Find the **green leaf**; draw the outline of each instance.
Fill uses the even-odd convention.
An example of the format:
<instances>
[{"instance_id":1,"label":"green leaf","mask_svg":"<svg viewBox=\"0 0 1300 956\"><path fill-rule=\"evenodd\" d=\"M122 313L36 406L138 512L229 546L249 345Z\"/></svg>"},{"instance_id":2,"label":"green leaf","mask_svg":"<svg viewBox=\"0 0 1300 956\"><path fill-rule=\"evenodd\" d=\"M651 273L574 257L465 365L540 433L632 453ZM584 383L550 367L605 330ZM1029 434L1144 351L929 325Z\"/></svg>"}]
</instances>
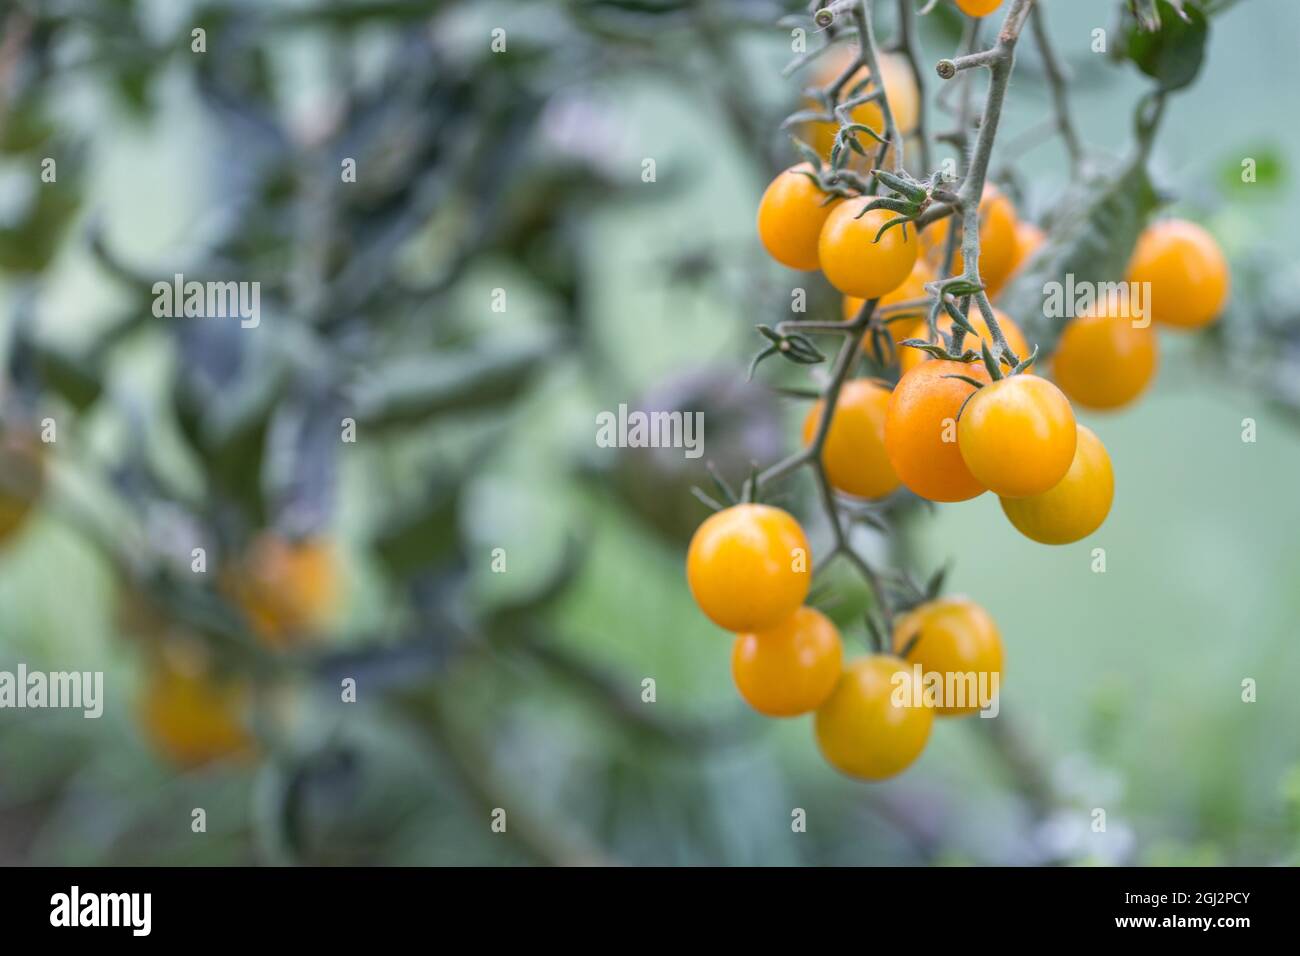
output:
<instances>
[{"instance_id":1,"label":"green leaf","mask_svg":"<svg viewBox=\"0 0 1300 956\"><path fill-rule=\"evenodd\" d=\"M548 343L527 345L513 344L501 349L480 349L415 356L393 362L376 374L359 382L352 393L357 425L385 427L424 422L435 416L454 412L488 409L509 401L524 390L554 348Z\"/></svg>"},{"instance_id":2,"label":"green leaf","mask_svg":"<svg viewBox=\"0 0 1300 956\"><path fill-rule=\"evenodd\" d=\"M1182 14L1167 0L1156 0L1159 28L1151 32L1143 31L1139 23L1133 23L1127 37L1127 55L1141 71L1157 81L1160 89L1167 91L1182 89L1194 82L1202 65L1208 32L1207 21L1202 11L1194 6L1187 6Z\"/></svg>"},{"instance_id":3,"label":"green leaf","mask_svg":"<svg viewBox=\"0 0 1300 956\"><path fill-rule=\"evenodd\" d=\"M390 572L398 576L405 576L424 567L442 563L455 555L459 547L458 515L459 497L457 487L449 483L436 486L417 507L409 511L403 509L401 515L387 524L374 541L374 551Z\"/></svg>"}]
</instances>

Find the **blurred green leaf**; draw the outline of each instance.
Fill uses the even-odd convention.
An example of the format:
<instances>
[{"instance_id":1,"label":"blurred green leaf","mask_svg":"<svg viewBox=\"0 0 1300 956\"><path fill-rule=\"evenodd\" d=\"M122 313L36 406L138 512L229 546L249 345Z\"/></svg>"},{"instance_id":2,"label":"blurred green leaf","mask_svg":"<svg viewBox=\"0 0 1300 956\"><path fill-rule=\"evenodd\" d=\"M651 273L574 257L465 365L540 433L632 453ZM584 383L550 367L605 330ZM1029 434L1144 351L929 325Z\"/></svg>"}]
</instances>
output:
<instances>
[{"instance_id":1,"label":"blurred green leaf","mask_svg":"<svg viewBox=\"0 0 1300 956\"><path fill-rule=\"evenodd\" d=\"M1051 224L1047 240L1001 295L998 305L1025 331L1027 338L1045 352L1051 351L1067 316L1045 316L1045 293L1052 283L1065 283L1067 275L1072 275L1075 283L1120 281L1139 235L1152 212L1159 206L1161 200L1142 165L1136 162L1113 174L1100 176L1085 183L1071 200L1065 202L1059 219Z\"/></svg>"},{"instance_id":2,"label":"blurred green leaf","mask_svg":"<svg viewBox=\"0 0 1300 956\"><path fill-rule=\"evenodd\" d=\"M1182 14L1167 0L1157 0L1155 8L1158 15L1158 30L1144 31L1136 22L1131 26L1126 39L1126 54L1142 72L1157 80L1161 90L1170 91L1181 89L1194 82L1202 65L1208 32L1208 24L1202 11L1194 6L1186 7Z\"/></svg>"},{"instance_id":3,"label":"blurred green leaf","mask_svg":"<svg viewBox=\"0 0 1300 956\"><path fill-rule=\"evenodd\" d=\"M353 396L358 426L385 427L424 422L435 416L451 412L484 410L512 400L526 388L553 350L549 343L535 344L511 344L499 349L481 349L452 353L414 356L393 361L381 373L368 377L356 385Z\"/></svg>"},{"instance_id":4,"label":"blurred green leaf","mask_svg":"<svg viewBox=\"0 0 1300 956\"><path fill-rule=\"evenodd\" d=\"M418 506L390 521L375 539L373 545L375 553L393 575L403 577L423 568L438 564L457 552L459 543L457 519L460 499L458 486L440 484L431 491Z\"/></svg>"},{"instance_id":5,"label":"blurred green leaf","mask_svg":"<svg viewBox=\"0 0 1300 956\"><path fill-rule=\"evenodd\" d=\"M1286 157L1277 144L1262 144L1241 151L1243 155L1234 150L1233 155L1223 161L1219 177L1223 189L1236 197L1247 198L1253 196L1260 198L1271 197L1286 179ZM1246 181L1243 176L1247 159L1253 162L1253 181Z\"/></svg>"}]
</instances>

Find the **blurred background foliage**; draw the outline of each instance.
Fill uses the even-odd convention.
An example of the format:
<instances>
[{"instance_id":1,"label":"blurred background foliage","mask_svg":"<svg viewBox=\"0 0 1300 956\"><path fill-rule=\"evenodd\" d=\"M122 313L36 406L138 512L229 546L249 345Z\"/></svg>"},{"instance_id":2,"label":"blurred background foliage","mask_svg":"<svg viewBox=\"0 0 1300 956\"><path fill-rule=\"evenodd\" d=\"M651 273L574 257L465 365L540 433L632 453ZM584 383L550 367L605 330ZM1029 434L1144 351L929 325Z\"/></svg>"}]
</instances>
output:
<instances>
[{"instance_id":1,"label":"blurred background foliage","mask_svg":"<svg viewBox=\"0 0 1300 956\"><path fill-rule=\"evenodd\" d=\"M0 669L104 670L104 718L67 711L0 711L0 861L8 863L1228 863L1294 862L1300 851L1300 702L1286 683L1300 671L1296 474L1300 472L1300 272L1291 242L1300 131L1282 118L1300 81L1290 44L1300 13L1288 0L1251 0L1217 17L1198 85L1173 100L1154 153L1155 184L1217 234L1234 263L1234 304L1213 335L1166 340L1158 388L1132 412L1095 421L1115 459L1120 491L1105 528L1080 544L1047 551L1008 533L990 497L932 512L905 504L889 512L890 537L861 528L862 548L925 575L950 560L949 585L992 610L1008 648L1004 719L942 724L917 768L884 786L852 784L820 763L806 719L772 723L742 710L729 681L729 641L693 609L681 574L685 540L706 511L689 492L704 464L673 451L596 449L595 414L619 407L704 410L707 458L733 478L789 449L803 408L743 380L758 324L785 315L795 278L762 256L751 223L760 189L793 155L776 125L797 103L799 81L780 78L791 51L778 0L556 0L552 2L10 0L0 6L0 248L5 440L24 448L52 420L58 439L38 453L42 491L0 553ZM1092 29L1114 27L1118 4L1048 4L1085 140L1104 159L1129 145L1131 108L1147 82L1134 68L1091 53ZM1040 65L1026 48L1012 84L997 170L1028 218L1041 218L1068 183L1060 146L1035 133L1051 108ZM261 283L261 321L154 318L151 286L174 276ZM951 54L961 28L944 3L921 24L927 59ZM845 579L833 610L854 645L866 596ZM829 287L815 286L810 311L839 314ZM1258 182L1241 184L1241 157L1258 159ZM1108 572L1091 572L1091 548L1106 547ZM1259 681L1258 703L1240 703L1245 677ZM207 810L207 834L190 832L193 807ZM1241 443L1244 417L1258 420L1258 443ZM807 833L790 832L794 807L808 811ZM1094 807L1107 809L1107 832L1091 832ZM357 681L357 703L339 700L344 678ZM489 828L496 807L507 810L506 833Z\"/></svg>"}]
</instances>

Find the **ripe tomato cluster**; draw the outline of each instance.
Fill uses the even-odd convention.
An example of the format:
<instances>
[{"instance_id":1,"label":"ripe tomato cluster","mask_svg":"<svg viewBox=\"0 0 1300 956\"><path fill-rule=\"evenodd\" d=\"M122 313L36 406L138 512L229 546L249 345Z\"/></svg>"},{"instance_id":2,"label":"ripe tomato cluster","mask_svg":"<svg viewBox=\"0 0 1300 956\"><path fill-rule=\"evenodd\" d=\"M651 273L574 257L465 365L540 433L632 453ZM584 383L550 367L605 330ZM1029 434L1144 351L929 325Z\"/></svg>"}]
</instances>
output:
<instances>
[{"instance_id":1,"label":"ripe tomato cluster","mask_svg":"<svg viewBox=\"0 0 1300 956\"><path fill-rule=\"evenodd\" d=\"M990 490L999 495L1014 526L1032 540L1065 544L1091 534L1106 518L1113 494L1112 472L1106 450L1090 431L1081 451L1072 404L1060 387L1026 369L1006 376L978 364L932 358L918 347L897 348L900 377L893 389L879 380L857 379L844 384L822 448L822 462L831 485L843 493L872 500L886 496L900 485L936 503L968 500ZM892 214L880 209L861 213L868 199L841 199L822 192L808 164L778 174L759 202L758 225L761 241L776 260L803 270L817 265L847 300L881 299L905 289L928 300L927 285L941 268L949 219L919 235L913 227L897 227L879 233ZM1021 229L1011 200L991 187L981 202L981 269L987 261L1004 283L1041 242L1041 234ZM1030 344L1014 320L995 309L994 317L1011 351L1022 360L1031 356ZM970 323L982 346L996 346L989 323L973 309ZM804 422L803 441L811 444L824 411L820 402ZM918 318L896 342L928 338L928 320ZM939 329L950 333L954 320L944 315ZM1085 378L1098 377L1094 367Z\"/></svg>"},{"instance_id":2,"label":"ripe tomato cluster","mask_svg":"<svg viewBox=\"0 0 1300 956\"><path fill-rule=\"evenodd\" d=\"M981 365L935 358L906 342L931 338L926 317L888 323L899 379L893 387L878 379L851 379L843 388L822 448L822 462L832 487L856 497L878 500L903 485L919 496L937 502L958 502L994 491L1013 525L1032 540L1060 545L1082 539L1100 527L1110 510L1114 487L1110 458L1095 433L1076 424L1072 403L1091 409L1116 409L1133 401L1151 382L1157 363L1157 341L1150 322L1178 328L1198 328L1213 320L1222 309L1228 290L1227 262L1207 232L1189 222L1167 221L1152 225L1140 238L1127 274L1129 287L1150 289L1143 315L1104 302L1066 325L1050 370L1056 383L1024 369L987 368ZM892 216L884 210L863 211L867 198L846 199L821 191L809 163L779 174L759 201L758 226L762 244L779 262L800 269L820 268L833 286L843 293L845 318L855 317L865 299L877 299L877 309L912 302L922 314L930 311L927 287L944 266L948 218L920 234L911 226L879 230ZM1037 227L1021 223L1009 198L990 186L981 202L981 278L993 292L1005 284L1046 239ZM994 306L992 313L1012 354L1028 361L1033 348L1016 321ZM971 308L972 350L995 349L995 338L984 316ZM803 443L812 443L825 408L818 402L803 424ZM954 319L943 313L936 326L951 335Z\"/></svg>"},{"instance_id":3,"label":"ripe tomato cluster","mask_svg":"<svg viewBox=\"0 0 1300 956\"><path fill-rule=\"evenodd\" d=\"M802 423L803 445L818 450L824 479L836 492L875 501L904 488L933 502L960 502L992 491L1011 525L1032 541L1059 545L1078 541L1099 529L1110 511L1115 488L1110 456L1095 432L1075 420L1074 403L1089 409L1117 409L1133 401L1151 383L1157 363L1157 341L1151 324L1196 329L1214 320L1227 300L1227 263L1207 232L1187 222L1167 221L1153 225L1140 237L1126 276L1129 287L1146 289L1145 309L1117 308L1108 300L1066 324L1051 362L1042 360L1017 321L982 296L971 299L962 354L952 351L956 321L948 308L933 309L943 275L965 273L959 245L948 234L961 221L943 218L924 230L891 222L895 215L861 197L826 188L815 164L805 163L779 173L762 196L757 214L760 241L773 258L792 269L819 270L843 298L843 319L856 322L866 300L877 300L870 322L885 327L893 353L882 360L879 336L863 335L879 359L871 377L847 377L837 388L832 409L819 399ZM807 539L797 520L783 510L749 501L719 510L701 525L690 544L686 570L692 595L709 619L733 633L732 674L740 694L757 712L777 718L814 712L815 737L827 762L849 775L873 781L891 776L909 766L924 748L935 716L969 715L987 702L951 698L952 677L980 675L1000 681L1004 655L998 628L985 610L967 599L927 596L892 613L890 649L847 662L835 623L807 603L811 566ZM990 185L980 201L979 281L993 299L1048 239L1040 228L1020 219L1010 198ZM886 57L881 60L884 83L904 136L915 118L908 76ZM934 675L947 693L916 695L911 684ZM999 4L958 0L970 15L986 15ZM880 123L858 112L879 108L872 102L854 111L854 122ZM949 357L937 357L917 343L942 344Z\"/></svg>"},{"instance_id":4,"label":"ripe tomato cluster","mask_svg":"<svg viewBox=\"0 0 1300 956\"><path fill-rule=\"evenodd\" d=\"M845 663L842 639L833 621L806 603L811 573L808 543L801 525L786 511L763 504L741 503L717 512L702 524L691 541L687 559L687 582L700 609L719 626L735 632L731 661L734 682L743 699L759 713L772 717L792 717L813 712L815 736L824 758L838 770L861 779L880 780L901 772L919 756L929 737L934 717L973 714L984 702L967 699L955 702L939 691L921 693L916 684L916 665L942 688L970 674L1000 681L1003 653L999 632L988 613L969 600L950 598L924 602L896 618L891 653L876 653Z\"/></svg>"}]
</instances>

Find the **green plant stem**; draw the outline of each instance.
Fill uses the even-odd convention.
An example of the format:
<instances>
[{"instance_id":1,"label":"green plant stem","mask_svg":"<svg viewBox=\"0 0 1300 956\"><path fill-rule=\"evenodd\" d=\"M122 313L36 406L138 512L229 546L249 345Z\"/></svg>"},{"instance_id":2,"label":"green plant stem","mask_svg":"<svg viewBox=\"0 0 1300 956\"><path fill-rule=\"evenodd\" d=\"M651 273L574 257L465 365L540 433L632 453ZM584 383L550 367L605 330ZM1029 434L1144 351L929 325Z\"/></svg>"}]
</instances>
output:
<instances>
[{"instance_id":1,"label":"green plant stem","mask_svg":"<svg viewBox=\"0 0 1300 956\"><path fill-rule=\"evenodd\" d=\"M916 13L913 0L898 0L898 22L900 34L898 48L908 62L918 92L918 108L916 124L916 132L920 157L920 169L924 174L931 170L931 148L927 128L927 112L925 72L921 67L921 53L916 31Z\"/></svg>"},{"instance_id":2,"label":"green plant stem","mask_svg":"<svg viewBox=\"0 0 1300 956\"><path fill-rule=\"evenodd\" d=\"M1067 92L1067 78L1053 47L1047 29L1044 9L1041 2L1033 8L1031 16L1034 37L1053 100L1055 124L1065 146L1073 175L1078 176L1083 159L1082 142L1074 125L1069 107Z\"/></svg>"},{"instance_id":3,"label":"green plant stem","mask_svg":"<svg viewBox=\"0 0 1300 956\"><path fill-rule=\"evenodd\" d=\"M876 167L882 166L890 147L893 146L893 167L896 172L901 172L904 167L905 144L897 126L888 97L885 93L883 74L880 69L878 51L873 28L870 0L862 0L853 12L860 38L860 57L881 94L878 101L883 115L885 141L877 149Z\"/></svg>"},{"instance_id":4,"label":"green plant stem","mask_svg":"<svg viewBox=\"0 0 1300 956\"><path fill-rule=\"evenodd\" d=\"M1033 8L1033 0L1013 0L994 45L991 49L940 62L940 75L950 77L965 69L985 66L991 74L978 134L968 170L957 196L963 227L961 247L964 267L962 281L981 284L979 269L980 243L980 204L986 183L990 159L1000 120L1009 79L1014 67L1016 42ZM974 298L992 336L995 354L1013 362L1019 359L1011 349L993 311L985 290L981 288ZM945 65L952 68L952 73L945 70Z\"/></svg>"}]
</instances>

